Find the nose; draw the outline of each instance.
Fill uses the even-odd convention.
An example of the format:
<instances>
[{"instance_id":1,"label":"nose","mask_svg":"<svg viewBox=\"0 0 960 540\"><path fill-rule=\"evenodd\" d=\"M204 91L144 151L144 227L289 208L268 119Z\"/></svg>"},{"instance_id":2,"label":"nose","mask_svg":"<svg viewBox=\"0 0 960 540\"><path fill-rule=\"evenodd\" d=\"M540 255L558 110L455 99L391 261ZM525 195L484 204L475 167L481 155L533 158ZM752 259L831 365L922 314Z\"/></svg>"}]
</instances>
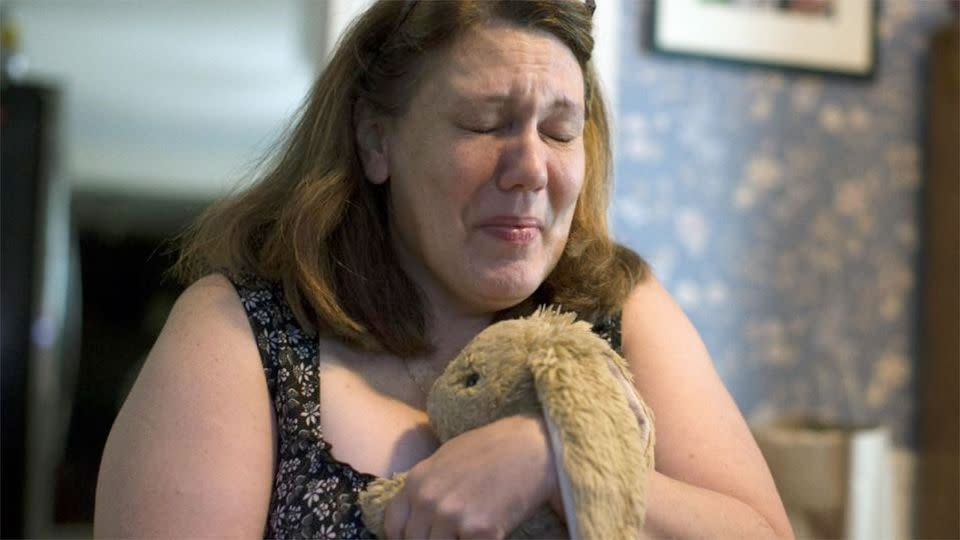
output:
<instances>
[{"instance_id":1,"label":"nose","mask_svg":"<svg viewBox=\"0 0 960 540\"><path fill-rule=\"evenodd\" d=\"M525 191L535 191L545 188L548 178L547 149L535 125L521 130L510 140L501 156L500 173L497 180L498 187L502 190L507 191L518 189Z\"/></svg>"}]
</instances>

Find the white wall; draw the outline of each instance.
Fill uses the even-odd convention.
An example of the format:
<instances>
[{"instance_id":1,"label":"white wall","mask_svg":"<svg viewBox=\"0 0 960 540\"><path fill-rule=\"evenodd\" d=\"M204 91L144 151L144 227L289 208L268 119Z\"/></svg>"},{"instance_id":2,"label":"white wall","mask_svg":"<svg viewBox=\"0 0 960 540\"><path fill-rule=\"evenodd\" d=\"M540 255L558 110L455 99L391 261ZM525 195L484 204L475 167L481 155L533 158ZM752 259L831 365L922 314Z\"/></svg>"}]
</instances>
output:
<instances>
[{"instance_id":1,"label":"white wall","mask_svg":"<svg viewBox=\"0 0 960 540\"><path fill-rule=\"evenodd\" d=\"M20 27L22 49L30 61L29 78L56 82L64 90L62 168L76 191L167 198L212 199L231 187L279 134L309 88L313 76L344 27L371 0L169 0L162 2L123 2L118 0L52 1L11 0L5 3ZM600 1L596 11L597 61L607 95L615 100L619 0Z\"/></svg>"},{"instance_id":2,"label":"white wall","mask_svg":"<svg viewBox=\"0 0 960 540\"><path fill-rule=\"evenodd\" d=\"M59 83L64 91L63 123L63 168L77 190L197 198L212 198L233 182L283 125L307 90L313 73L310 61L299 40L303 7L297 0L224 0L144 2L88 1L80 2L10 2L11 13L19 23L22 47L31 65L28 76Z\"/></svg>"}]
</instances>

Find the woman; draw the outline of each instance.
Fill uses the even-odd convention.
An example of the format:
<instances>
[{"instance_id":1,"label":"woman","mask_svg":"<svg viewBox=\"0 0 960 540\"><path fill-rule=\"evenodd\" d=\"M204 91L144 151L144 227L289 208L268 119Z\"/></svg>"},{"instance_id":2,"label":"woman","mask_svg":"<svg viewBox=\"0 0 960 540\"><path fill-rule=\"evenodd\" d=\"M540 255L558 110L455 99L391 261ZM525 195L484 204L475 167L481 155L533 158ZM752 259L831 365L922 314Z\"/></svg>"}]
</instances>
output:
<instances>
[{"instance_id":1,"label":"woman","mask_svg":"<svg viewBox=\"0 0 960 540\"><path fill-rule=\"evenodd\" d=\"M779 499L761 455L692 326L635 254L609 240L605 220L610 158L604 108L589 61L592 5L573 2L378 2L353 24L313 89L299 119L258 184L212 208L187 237L179 269L193 283L180 298L119 415L105 449L97 494L96 535L366 537L354 499L369 479L410 469L407 487L387 510L387 532L393 538L501 537L543 503L556 504L559 490L541 420L510 417L438 445L423 413L426 390L446 364L472 337L493 321L526 313L541 302L559 303L591 321L623 350L641 394L657 415L656 469L648 480L647 528L651 536L792 536Z\"/></svg>"}]
</instances>

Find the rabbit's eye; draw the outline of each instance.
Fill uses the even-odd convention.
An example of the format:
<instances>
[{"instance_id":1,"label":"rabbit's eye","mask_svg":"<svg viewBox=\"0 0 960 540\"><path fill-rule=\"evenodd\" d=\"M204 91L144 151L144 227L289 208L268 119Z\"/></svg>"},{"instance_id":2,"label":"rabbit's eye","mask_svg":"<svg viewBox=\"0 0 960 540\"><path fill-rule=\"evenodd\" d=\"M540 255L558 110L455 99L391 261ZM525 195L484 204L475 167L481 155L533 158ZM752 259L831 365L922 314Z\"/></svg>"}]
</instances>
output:
<instances>
[{"instance_id":1,"label":"rabbit's eye","mask_svg":"<svg viewBox=\"0 0 960 540\"><path fill-rule=\"evenodd\" d=\"M474 386L478 383L479 379L479 374L475 372L471 372L464 381L464 387L470 387Z\"/></svg>"}]
</instances>

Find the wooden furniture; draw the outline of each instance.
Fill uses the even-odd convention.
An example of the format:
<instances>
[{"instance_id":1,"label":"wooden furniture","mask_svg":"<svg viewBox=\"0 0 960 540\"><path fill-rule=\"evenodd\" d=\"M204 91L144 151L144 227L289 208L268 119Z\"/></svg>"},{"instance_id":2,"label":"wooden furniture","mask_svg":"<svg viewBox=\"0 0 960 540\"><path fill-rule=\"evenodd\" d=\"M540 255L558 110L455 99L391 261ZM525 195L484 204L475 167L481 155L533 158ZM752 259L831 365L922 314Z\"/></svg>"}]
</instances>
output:
<instances>
[{"instance_id":1,"label":"wooden furniture","mask_svg":"<svg viewBox=\"0 0 960 540\"><path fill-rule=\"evenodd\" d=\"M960 236L960 114L960 61L958 57L958 41L960 26L956 17L951 24L937 32L932 41L929 68L929 95L926 182L924 197L924 244L922 249L920 359L918 370L918 451L916 525L915 538L960 538L960 523L957 512L960 502L960 448L960 405L958 383L960 379Z\"/></svg>"}]
</instances>

